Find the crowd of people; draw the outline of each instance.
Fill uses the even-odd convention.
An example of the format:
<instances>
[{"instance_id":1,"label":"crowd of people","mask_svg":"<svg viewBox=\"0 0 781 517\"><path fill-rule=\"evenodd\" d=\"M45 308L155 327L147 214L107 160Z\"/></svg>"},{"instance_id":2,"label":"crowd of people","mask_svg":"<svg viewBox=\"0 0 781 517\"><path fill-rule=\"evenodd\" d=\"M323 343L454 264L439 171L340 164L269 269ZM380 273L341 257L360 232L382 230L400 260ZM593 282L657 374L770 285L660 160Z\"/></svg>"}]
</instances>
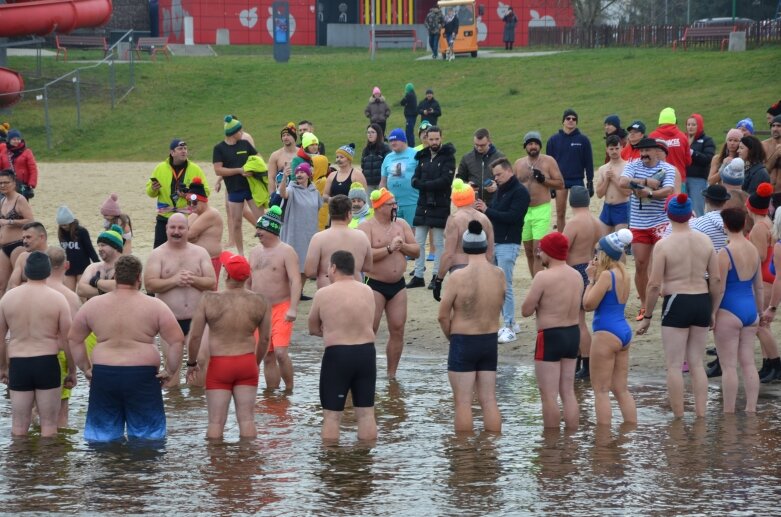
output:
<instances>
[{"instance_id":1,"label":"crowd of people","mask_svg":"<svg viewBox=\"0 0 781 517\"><path fill-rule=\"evenodd\" d=\"M324 441L338 440L342 415L349 397L356 414L359 439L375 440L376 336L384 314L389 332L385 347L388 380L397 377L403 353L409 289L428 287L439 306L438 322L449 344L448 374L454 397L456 431L473 430L472 401L478 398L486 431L502 430L496 394L497 345L518 340L519 317L535 317L534 363L544 427L578 427L579 411L574 388L575 379L592 380L597 425L610 424L612 392L625 422L637 422L637 411L627 381L632 336L647 333L662 296L660 319L670 405L676 418L684 414L684 372L690 373L696 417L705 416L708 377L722 375L723 412L736 412L739 364L744 382L746 412L756 412L760 384L781 379L781 360L771 326L781 295L775 264L781 262L781 217L772 217L781 200L781 105L768 108L769 139L759 141L749 118L729 130L720 153L703 130L703 116L691 114L682 133L674 108L661 109L658 128L646 135L646 123L637 119L624 130L617 114L605 118L605 160L595 172L592 143L578 128L578 112L565 109L561 129L544 143L539 131L529 130L522 140L525 155L512 162L493 145L488 128L474 131L473 148L459 157L436 120L416 121L420 113L441 117L441 109L421 108L409 83L402 104L417 107L407 115L407 126L385 133L384 109L369 109L383 97L377 87L367 108L366 143L357 166L355 143L340 146L330 164L311 122L288 123L280 129L280 146L265 162L236 115L224 117L224 139L213 147L214 192L225 191L226 222L211 201L213 191L202 169L189 158L186 140L172 139L168 157L153 169L144 190L155 203L154 248L144 265L132 253L133 228L114 193L99 208L105 222L94 247L88 232L65 204L57 212L59 246L48 244L46 226L35 219L30 194L36 186L19 132L2 127L8 142L0 145L0 265L0 334L0 379L9 385L13 435L26 435L36 411L44 437L68 425L68 400L80 369L90 382L85 438L94 442L124 438L161 439L166 432L162 390L182 383L206 387L209 439L222 437L232 399L241 437L255 438L254 404L262 368L266 388L292 390L296 381L290 348L301 301L312 300L306 326L325 343L320 380ZM533 282L522 300L512 276L522 246ZM634 331L625 314L633 282L624 264L634 259L634 287L641 304ZM252 224L259 242L246 255L241 233L244 219ZM713 329L716 358L705 368L708 329ZM759 339L764 364L758 373L754 364L754 340ZM309 279L315 280L314 299L304 293ZM424 278L430 254L432 272L428 286ZM593 195L605 200L597 212ZM414 129L422 144L413 148ZM590 330L586 312L595 313Z\"/></svg>"}]
</instances>

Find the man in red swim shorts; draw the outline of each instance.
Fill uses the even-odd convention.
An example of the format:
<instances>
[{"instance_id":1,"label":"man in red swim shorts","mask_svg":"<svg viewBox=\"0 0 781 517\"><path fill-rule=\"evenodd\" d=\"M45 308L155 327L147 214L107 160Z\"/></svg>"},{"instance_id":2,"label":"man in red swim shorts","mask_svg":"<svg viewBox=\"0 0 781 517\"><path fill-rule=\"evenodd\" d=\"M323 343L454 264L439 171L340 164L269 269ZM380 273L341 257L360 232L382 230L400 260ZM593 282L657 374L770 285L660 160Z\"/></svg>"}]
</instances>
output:
<instances>
[{"instance_id":1,"label":"man in red swim shorts","mask_svg":"<svg viewBox=\"0 0 781 517\"><path fill-rule=\"evenodd\" d=\"M205 381L208 415L207 438L222 438L231 398L234 402L241 437L252 438L257 436L254 415L260 363L268 350L271 314L270 305L263 297L245 288L244 284L251 274L248 261L243 257L223 252L220 260L226 271L225 290L221 292L205 292L196 308L191 325L188 352L188 381L196 377L199 368L196 360L203 337L205 325L209 325L208 344L211 355Z\"/></svg>"}]
</instances>

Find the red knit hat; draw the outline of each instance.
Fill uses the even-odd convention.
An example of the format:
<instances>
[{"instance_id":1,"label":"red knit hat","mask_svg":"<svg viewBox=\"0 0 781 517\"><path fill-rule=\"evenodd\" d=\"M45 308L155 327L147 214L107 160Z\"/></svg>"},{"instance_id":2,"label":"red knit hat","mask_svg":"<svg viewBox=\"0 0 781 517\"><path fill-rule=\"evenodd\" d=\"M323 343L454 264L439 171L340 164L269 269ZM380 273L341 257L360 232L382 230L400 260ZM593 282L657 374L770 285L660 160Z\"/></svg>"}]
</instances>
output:
<instances>
[{"instance_id":1,"label":"red knit hat","mask_svg":"<svg viewBox=\"0 0 781 517\"><path fill-rule=\"evenodd\" d=\"M568 255L569 243L568 239L562 232L551 232L540 240L540 249L550 257L557 260L566 260Z\"/></svg>"},{"instance_id":2,"label":"red knit hat","mask_svg":"<svg viewBox=\"0 0 781 517\"><path fill-rule=\"evenodd\" d=\"M760 184L755 192L748 197L746 201L746 207L751 212L760 215L767 215L771 197L773 193L773 186L769 183L765 182Z\"/></svg>"}]
</instances>

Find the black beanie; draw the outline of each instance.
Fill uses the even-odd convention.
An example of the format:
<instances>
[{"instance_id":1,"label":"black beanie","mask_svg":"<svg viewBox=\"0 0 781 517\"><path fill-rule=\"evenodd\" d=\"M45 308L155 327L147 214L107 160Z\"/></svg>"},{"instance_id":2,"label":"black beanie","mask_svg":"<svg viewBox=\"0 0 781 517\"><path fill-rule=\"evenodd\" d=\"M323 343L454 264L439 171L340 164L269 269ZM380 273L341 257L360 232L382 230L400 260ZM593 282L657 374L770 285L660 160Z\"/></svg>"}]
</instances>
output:
<instances>
[{"instance_id":1,"label":"black beanie","mask_svg":"<svg viewBox=\"0 0 781 517\"><path fill-rule=\"evenodd\" d=\"M42 280L48 278L51 273L51 263L47 254L39 251L32 251L27 259L24 270L25 276L30 280Z\"/></svg>"},{"instance_id":2,"label":"black beanie","mask_svg":"<svg viewBox=\"0 0 781 517\"><path fill-rule=\"evenodd\" d=\"M575 111L575 110L571 108L567 108L564 112L562 116L562 121L563 123L567 116L573 116L577 119L579 119L578 115Z\"/></svg>"}]
</instances>

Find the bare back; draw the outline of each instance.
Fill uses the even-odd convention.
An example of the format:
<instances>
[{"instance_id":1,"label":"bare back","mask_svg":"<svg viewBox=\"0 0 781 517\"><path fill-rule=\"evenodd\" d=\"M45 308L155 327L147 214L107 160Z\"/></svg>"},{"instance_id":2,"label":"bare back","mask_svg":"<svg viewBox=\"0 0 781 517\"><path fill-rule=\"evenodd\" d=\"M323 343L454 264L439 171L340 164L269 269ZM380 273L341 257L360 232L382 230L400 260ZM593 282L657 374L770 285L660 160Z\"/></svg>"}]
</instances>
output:
<instances>
[{"instance_id":1,"label":"bare back","mask_svg":"<svg viewBox=\"0 0 781 517\"><path fill-rule=\"evenodd\" d=\"M269 304L262 296L245 289L236 289L220 292L205 292L203 301L205 320L209 327L209 349L210 355L215 356L237 355L255 352L256 344L255 332L261 324L265 315L269 310Z\"/></svg>"},{"instance_id":2,"label":"bare back","mask_svg":"<svg viewBox=\"0 0 781 517\"><path fill-rule=\"evenodd\" d=\"M583 288L583 280L579 272L567 265L561 264L541 271L534 276L527 298L524 302L523 307L524 314L531 312L536 312L536 325L538 330L550 328L578 325Z\"/></svg>"},{"instance_id":3,"label":"bare back","mask_svg":"<svg viewBox=\"0 0 781 517\"><path fill-rule=\"evenodd\" d=\"M517 178L528 190L531 198L530 207L538 206L551 201L550 188L539 182L534 179L532 169L535 168L543 172L546 177L553 179L561 179L561 174L557 162L553 157L541 154L533 164L528 156L516 160L513 166L513 170Z\"/></svg>"},{"instance_id":4,"label":"bare back","mask_svg":"<svg viewBox=\"0 0 781 517\"><path fill-rule=\"evenodd\" d=\"M355 272L354 279L362 281L362 273L371 270L372 264L371 246L367 236L364 232L353 229L345 225L337 225L316 234L310 242L305 269L309 272L308 264L316 262L317 266L316 275L318 289L331 283L327 275L331 257L334 252L341 250L348 251L353 255L355 262Z\"/></svg>"},{"instance_id":5,"label":"bare back","mask_svg":"<svg viewBox=\"0 0 781 517\"><path fill-rule=\"evenodd\" d=\"M375 336L373 328L375 305L373 291L366 285L352 279L341 279L317 291L314 298L310 316L310 329L314 318L319 321L325 346L338 345L356 345L374 342Z\"/></svg>"},{"instance_id":6,"label":"bare back","mask_svg":"<svg viewBox=\"0 0 781 517\"><path fill-rule=\"evenodd\" d=\"M265 247L261 244L254 247L250 254L249 261L251 269L251 277L250 288L253 292L261 294L271 305L275 305L291 298L290 283L290 273L288 265L292 265L294 269L293 274L297 275L299 268L298 256L292 246L280 241L273 247Z\"/></svg>"},{"instance_id":7,"label":"bare back","mask_svg":"<svg viewBox=\"0 0 781 517\"><path fill-rule=\"evenodd\" d=\"M59 280L53 280L50 276L47 280L47 285L64 296L69 307L70 311L71 319L74 317L81 305L81 300L75 292L67 287Z\"/></svg>"},{"instance_id":8,"label":"bare back","mask_svg":"<svg viewBox=\"0 0 781 517\"><path fill-rule=\"evenodd\" d=\"M8 346L8 358L58 354L60 338L66 338L71 318L69 306L64 296L43 283L34 282L22 285L7 292L0 301L0 311L10 332L10 342Z\"/></svg>"},{"instance_id":9,"label":"bare back","mask_svg":"<svg viewBox=\"0 0 781 517\"><path fill-rule=\"evenodd\" d=\"M661 277L661 291L662 295L683 294L700 294L709 292L706 275L710 268L716 265L714 248L710 239L707 235L696 231L689 230L688 225L681 231L673 231L670 235L656 244L653 255L652 277L658 266Z\"/></svg>"},{"instance_id":10,"label":"bare back","mask_svg":"<svg viewBox=\"0 0 781 517\"><path fill-rule=\"evenodd\" d=\"M467 230L469 222L473 220L480 222L486 234L488 245L486 256L492 261L494 249L494 237L492 224L486 215L470 206L460 208L448 218L444 232L445 240L445 252L448 255L446 267L451 268L454 266L464 265L469 262L468 255L463 252L463 235Z\"/></svg>"},{"instance_id":11,"label":"bare back","mask_svg":"<svg viewBox=\"0 0 781 517\"><path fill-rule=\"evenodd\" d=\"M188 241L205 249L211 258L218 257L222 250L223 220L218 210L214 207L210 207L202 214L192 213L188 218Z\"/></svg>"},{"instance_id":12,"label":"bare back","mask_svg":"<svg viewBox=\"0 0 781 517\"><path fill-rule=\"evenodd\" d=\"M594 251L597 244L603 233L601 222L586 209L576 211L576 215L568 221L563 233L569 240L570 245L567 260L568 265L578 265L590 262L594 255Z\"/></svg>"},{"instance_id":13,"label":"bare back","mask_svg":"<svg viewBox=\"0 0 781 517\"><path fill-rule=\"evenodd\" d=\"M504 300L506 279L502 270L487 261L473 261L464 268L452 273L446 287L448 298L452 292L453 297L450 333L455 334L475 335L491 333L496 333L499 329L499 318Z\"/></svg>"}]
</instances>

